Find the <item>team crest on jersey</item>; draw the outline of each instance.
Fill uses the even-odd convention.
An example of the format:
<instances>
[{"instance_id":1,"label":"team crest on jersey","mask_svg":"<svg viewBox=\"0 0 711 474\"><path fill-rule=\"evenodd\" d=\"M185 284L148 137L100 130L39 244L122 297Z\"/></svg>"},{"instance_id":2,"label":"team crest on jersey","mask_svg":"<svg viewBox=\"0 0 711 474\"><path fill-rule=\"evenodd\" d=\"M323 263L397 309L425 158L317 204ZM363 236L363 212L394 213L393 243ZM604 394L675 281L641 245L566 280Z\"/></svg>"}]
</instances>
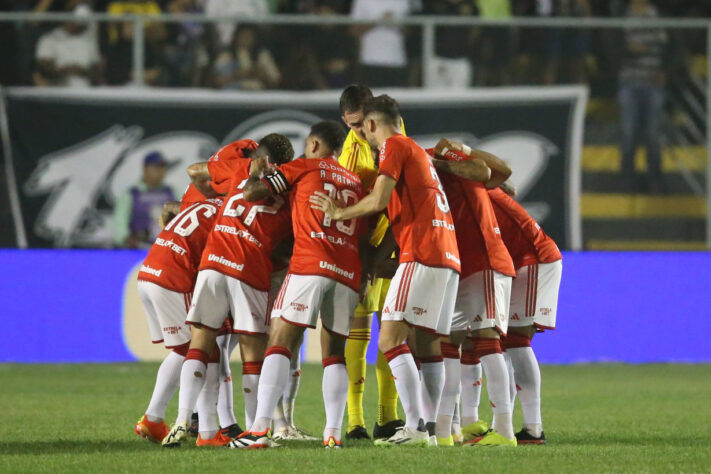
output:
<instances>
[{"instance_id":1,"label":"team crest on jersey","mask_svg":"<svg viewBox=\"0 0 711 474\"><path fill-rule=\"evenodd\" d=\"M539 308L540 313L544 316L546 316L550 315L551 311L551 308L547 308L543 307L545 308Z\"/></svg>"},{"instance_id":2,"label":"team crest on jersey","mask_svg":"<svg viewBox=\"0 0 711 474\"><path fill-rule=\"evenodd\" d=\"M419 307L412 307L412 311L414 315L418 316L422 316L422 315L427 313L427 310L423 308Z\"/></svg>"}]
</instances>

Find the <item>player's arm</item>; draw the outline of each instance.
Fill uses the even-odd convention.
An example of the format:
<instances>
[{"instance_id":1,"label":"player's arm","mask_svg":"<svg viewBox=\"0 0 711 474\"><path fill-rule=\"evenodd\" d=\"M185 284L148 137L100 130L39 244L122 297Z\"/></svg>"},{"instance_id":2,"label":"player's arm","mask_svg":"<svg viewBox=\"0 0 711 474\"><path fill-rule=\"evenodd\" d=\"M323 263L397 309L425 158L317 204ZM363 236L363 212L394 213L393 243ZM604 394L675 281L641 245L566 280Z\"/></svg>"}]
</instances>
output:
<instances>
[{"instance_id":1,"label":"player's arm","mask_svg":"<svg viewBox=\"0 0 711 474\"><path fill-rule=\"evenodd\" d=\"M453 150L460 151L474 159L466 161L472 161L481 160L490 170L490 178L484 182L485 186L490 189L498 187L510 177L512 171L505 161L490 153L480 150L473 150L464 144L444 138L442 138L435 147L435 154L441 156L445 156L448 150Z\"/></svg>"},{"instance_id":2,"label":"player's arm","mask_svg":"<svg viewBox=\"0 0 711 474\"><path fill-rule=\"evenodd\" d=\"M208 167L208 162L199 162L190 165L187 170L187 172L193 184L199 192L203 194L207 198L213 198L218 195L214 190L210 184L211 182L211 178Z\"/></svg>"},{"instance_id":3,"label":"player's arm","mask_svg":"<svg viewBox=\"0 0 711 474\"><path fill-rule=\"evenodd\" d=\"M440 159L435 156L432 160L433 165L438 169L442 170L468 180L486 183L491 179L492 172L483 160L479 159L456 161L449 161L444 159Z\"/></svg>"},{"instance_id":4,"label":"player's arm","mask_svg":"<svg viewBox=\"0 0 711 474\"><path fill-rule=\"evenodd\" d=\"M179 201L167 201L163 206L161 214L159 221L159 225L163 228L167 224L180 212L180 208L181 204Z\"/></svg>"},{"instance_id":5,"label":"player's arm","mask_svg":"<svg viewBox=\"0 0 711 474\"><path fill-rule=\"evenodd\" d=\"M310 196L311 207L320 210L333 219L338 220L347 220L374 214L381 211L386 208L389 202L392 192L397 184L396 180L381 173L376 180L372 191L355 205L343 208L339 207L335 201L326 194L318 191Z\"/></svg>"}]
</instances>

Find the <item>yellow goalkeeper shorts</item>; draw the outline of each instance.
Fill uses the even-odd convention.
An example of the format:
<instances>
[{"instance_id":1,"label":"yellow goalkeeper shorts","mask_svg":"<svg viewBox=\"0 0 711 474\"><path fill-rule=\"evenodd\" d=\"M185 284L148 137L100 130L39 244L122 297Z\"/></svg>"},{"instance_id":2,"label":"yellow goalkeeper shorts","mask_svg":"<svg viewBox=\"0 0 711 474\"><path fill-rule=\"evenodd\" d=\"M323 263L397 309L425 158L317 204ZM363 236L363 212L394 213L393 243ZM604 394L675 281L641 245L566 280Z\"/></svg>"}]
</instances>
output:
<instances>
[{"instance_id":1,"label":"yellow goalkeeper shorts","mask_svg":"<svg viewBox=\"0 0 711 474\"><path fill-rule=\"evenodd\" d=\"M382 279L380 278L375 280L372 284L369 283L366 291L365 302L358 304L354 311L354 317L362 317L371 316L373 312L382 310L386 295L390 285L391 281L390 279Z\"/></svg>"}]
</instances>

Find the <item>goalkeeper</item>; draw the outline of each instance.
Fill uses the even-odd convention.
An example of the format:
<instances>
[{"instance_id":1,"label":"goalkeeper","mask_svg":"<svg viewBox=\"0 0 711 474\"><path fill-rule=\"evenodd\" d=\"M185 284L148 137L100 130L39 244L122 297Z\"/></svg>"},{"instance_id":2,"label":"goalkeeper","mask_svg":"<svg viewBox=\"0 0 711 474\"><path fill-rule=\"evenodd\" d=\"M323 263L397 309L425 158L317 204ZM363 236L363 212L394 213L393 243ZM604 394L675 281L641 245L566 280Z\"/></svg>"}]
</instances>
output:
<instances>
[{"instance_id":1,"label":"goalkeeper","mask_svg":"<svg viewBox=\"0 0 711 474\"><path fill-rule=\"evenodd\" d=\"M367 286L364 297L354 311L354 319L345 349L346 364L349 380L348 403L348 424L346 439L369 439L365 424L363 409L363 400L366 372L366 354L371 332L372 314L377 311L378 318L391 280L378 278ZM377 158L363 134L363 107L366 101L373 97L371 90L364 85L351 85L344 90L340 98L340 108L341 118L350 130L347 136L338 160L340 165L359 176L365 189L369 189L378 174ZM397 427L404 426L404 422L398 418L397 405L398 396L390 368L382 353L378 351L376 374L378 385L378 415L373 431L373 438L390 438L395 432ZM387 217L382 214L370 239L371 246L377 247L382 241L389 226Z\"/></svg>"}]
</instances>

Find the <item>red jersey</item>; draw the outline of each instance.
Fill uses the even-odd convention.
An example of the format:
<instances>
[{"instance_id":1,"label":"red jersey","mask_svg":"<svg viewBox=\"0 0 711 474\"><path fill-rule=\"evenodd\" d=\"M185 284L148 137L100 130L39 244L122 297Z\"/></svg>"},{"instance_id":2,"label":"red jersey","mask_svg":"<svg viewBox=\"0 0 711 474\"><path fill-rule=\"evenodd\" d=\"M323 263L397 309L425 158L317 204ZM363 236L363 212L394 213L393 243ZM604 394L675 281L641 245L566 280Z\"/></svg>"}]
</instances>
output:
<instances>
[{"instance_id":1,"label":"red jersey","mask_svg":"<svg viewBox=\"0 0 711 474\"><path fill-rule=\"evenodd\" d=\"M175 292L187 293L192 292L198 271L198 265L209 233L217 216L218 211L222 203L222 199L211 199L194 203L175 216L164 228L157 237L139 271L138 280L149 281Z\"/></svg>"},{"instance_id":2,"label":"red jersey","mask_svg":"<svg viewBox=\"0 0 711 474\"><path fill-rule=\"evenodd\" d=\"M230 161L247 158L248 153L258 147L258 143L248 139L235 141L221 148L208 159L208 170L212 181L211 185L217 194L226 194L230 189L230 181L234 173L234 169L229 163ZM191 182L182 198L181 203L181 210L195 202L205 200L206 198Z\"/></svg>"},{"instance_id":3,"label":"red jersey","mask_svg":"<svg viewBox=\"0 0 711 474\"><path fill-rule=\"evenodd\" d=\"M207 240L200 264L199 269L211 269L240 280L258 290L270 291L270 277L272 270L271 253L279 241L291 234L291 223L289 207L284 198L279 196L256 202L248 202L244 200L242 190L248 178L251 160L235 160L235 172L231 187Z\"/></svg>"},{"instance_id":4,"label":"red jersey","mask_svg":"<svg viewBox=\"0 0 711 474\"><path fill-rule=\"evenodd\" d=\"M497 188L488 191L501 231L503 240L513 259L516 268L537 263L549 263L561 260L562 256L555 242L544 232L536 221L526 212L524 208L501 189Z\"/></svg>"},{"instance_id":5,"label":"red jersey","mask_svg":"<svg viewBox=\"0 0 711 474\"><path fill-rule=\"evenodd\" d=\"M324 192L333 198L343 200L348 206L356 203L365 195L359 177L339 165L335 158L299 158L278 167L276 173L262 180L275 194L290 191L293 229L295 242L289 268L290 273L305 275L319 275L333 279L358 291L360 284L361 266L359 256L358 238L360 232L358 219L343 221L334 221L322 212L311 208L309 197L316 191Z\"/></svg>"},{"instance_id":6,"label":"red jersey","mask_svg":"<svg viewBox=\"0 0 711 474\"><path fill-rule=\"evenodd\" d=\"M400 263L415 261L427 266L438 267L448 267L460 273L460 262L454 225L448 202L435 169L430 162L426 152L410 138L402 135L396 135L386 140L381 149L379 172L397 181L387 208L388 214L395 238L400 248Z\"/></svg>"},{"instance_id":7,"label":"red jersey","mask_svg":"<svg viewBox=\"0 0 711 474\"><path fill-rule=\"evenodd\" d=\"M502 239L498 223L487 191L483 183L463 179L445 171L437 170L449 204L456 231L456 236L461 262L461 273L460 278L465 278L474 273L490 269L509 276L515 277L515 271L511 257ZM471 158L461 153L451 151L443 158L452 161L470 160ZM428 154L434 156L434 149L427 149Z\"/></svg>"}]
</instances>

